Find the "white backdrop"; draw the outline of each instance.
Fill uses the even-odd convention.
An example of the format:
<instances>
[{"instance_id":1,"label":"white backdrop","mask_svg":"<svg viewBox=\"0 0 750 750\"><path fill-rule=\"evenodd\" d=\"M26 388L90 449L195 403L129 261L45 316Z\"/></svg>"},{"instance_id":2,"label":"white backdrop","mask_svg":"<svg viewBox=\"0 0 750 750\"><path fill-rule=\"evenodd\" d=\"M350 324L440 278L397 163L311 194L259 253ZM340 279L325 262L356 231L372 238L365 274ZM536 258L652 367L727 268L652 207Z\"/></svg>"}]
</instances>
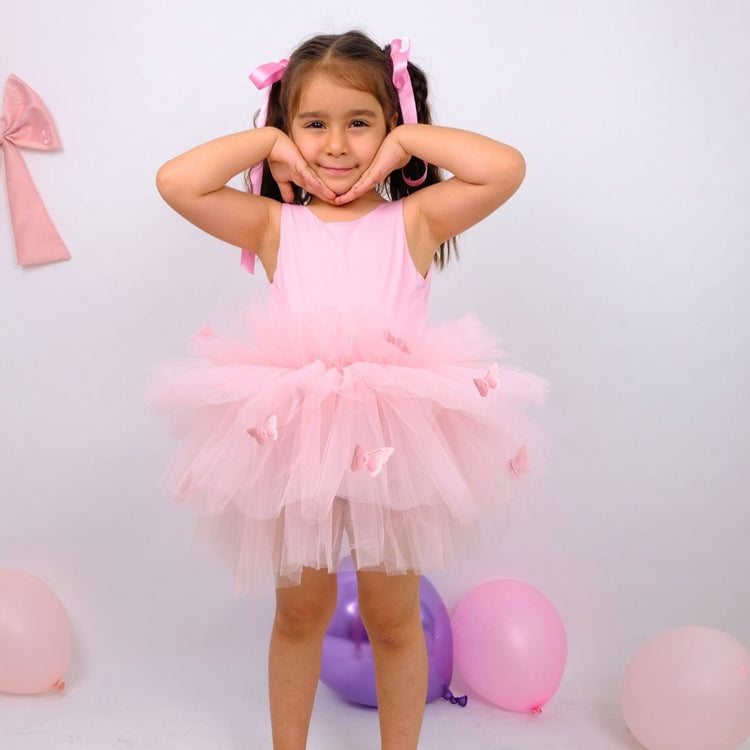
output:
<instances>
[{"instance_id":1,"label":"white backdrop","mask_svg":"<svg viewBox=\"0 0 750 750\"><path fill-rule=\"evenodd\" d=\"M636 648L666 628L693 624L720 627L750 644L748 452L749 393L750 111L750 6L742 0L468 2L441 9L426 0L365 5L337 0L279 5L220 0L209 3L143 0L110 5L89 0L25 0L3 10L0 32L0 80L15 72L39 93L53 113L65 149L57 154L25 152L27 164L73 260L31 270L17 267L6 201L0 209L0 344L3 392L0 402L0 567L27 570L49 583L64 601L74 626L75 652L65 698L0 696L0 744L4 748L268 747L265 652L273 599L271 591L251 600L235 599L228 570L189 553L193 519L161 494L156 483L173 445L141 399L149 365L182 355L186 339L221 306L257 294L266 282L239 269L239 252L197 231L162 204L152 183L159 164L199 142L246 127L261 99L246 76L260 62L279 59L310 34L360 27L382 42L407 34L430 80L436 122L486 133L521 149L528 163L526 183L508 204L461 239L461 261L433 279L433 319L446 320L471 310L502 335L514 362L551 380L551 466L534 499L488 525L489 555L432 578L450 609L475 585L494 578L516 578L537 587L551 599L567 623L571 658L559 693L535 723L474 701L462 715L443 702L427 707L424 747L591 748L635 747L617 711L618 680ZM377 747L376 719L321 690L309 747ZM323 729L325 710L337 723Z\"/></svg>"}]
</instances>

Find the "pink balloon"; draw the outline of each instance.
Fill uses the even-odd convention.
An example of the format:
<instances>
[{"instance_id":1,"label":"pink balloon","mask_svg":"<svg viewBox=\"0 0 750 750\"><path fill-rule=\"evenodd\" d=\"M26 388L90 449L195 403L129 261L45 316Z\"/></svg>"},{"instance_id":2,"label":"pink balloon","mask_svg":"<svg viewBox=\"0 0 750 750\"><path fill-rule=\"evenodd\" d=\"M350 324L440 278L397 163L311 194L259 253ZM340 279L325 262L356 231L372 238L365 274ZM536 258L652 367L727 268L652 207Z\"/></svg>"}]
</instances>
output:
<instances>
[{"instance_id":1,"label":"pink balloon","mask_svg":"<svg viewBox=\"0 0 750 750\"><path fill-rule=\"evenodd\" d=\"M625 671L621 688L621 709L630 731L648 750L732 750L750 735L750 651L737 639L723 631L707 627L684 627L665 632L645 644L635 655Z\"/></svg>"},{"instance_id":2,"label":"pink balloon","mask_svg":"<svg viewBox=\"0 0 750 750\"><path fill-rule=\"evenodd\" d=\"M561 618L549 600L531 586L513 580L495 580L476 587L460 601L452 617L455 665L470 687L487 700L503 708L515 711L536 712L554 695L561 681L567 658L567 638Z\"/></svg>"},{"instance_id":3,"label":"pink balloon","mask_svg":"<svg viewBox=\"0 0 750 750\"><path fill-rule=\"evenodd\" d=\"M45 692L54 689L60 692L64 689L63 676L70 662L71 648L71 628L67 614L61 602L52 589L37 578L20 571L0 570L0 691L19 694L32 694Z\"/></svg>"}]
</instances>

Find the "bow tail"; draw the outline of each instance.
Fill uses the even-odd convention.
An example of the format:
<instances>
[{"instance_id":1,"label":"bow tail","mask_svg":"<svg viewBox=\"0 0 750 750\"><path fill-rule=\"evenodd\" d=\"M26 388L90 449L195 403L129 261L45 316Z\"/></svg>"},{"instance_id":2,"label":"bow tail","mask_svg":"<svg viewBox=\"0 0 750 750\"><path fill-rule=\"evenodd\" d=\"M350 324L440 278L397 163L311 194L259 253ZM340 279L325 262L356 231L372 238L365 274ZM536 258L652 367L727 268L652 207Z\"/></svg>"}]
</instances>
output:
<instances>
[{"instance_id":1,"label":"bow tail","mask_svg":"<svg viewBox=\"0 0 750 750\"><path fill-rule=\"evenodd\" d=\"M246 248L243 248L241 252L241 266L247 270L251 274L255 274L255 261L256 257L255 252Z\"/></svg>"},{"instance_id":2,"label":"bow tail","mask_svg":"<svg viewBox=\"0 0 750 750\"><path fill-rule=\"evenodd\" d=\"M251 192L256 195L260 194L264 162L262 161L252 167L250 173ZM243 248L241 254L241 266L247 270L251 274L255 274L255 266L256 254L251 250L247 248ZM260 128L265 121L265 111L261 112L262 117L257 121ZM266 103L264 100L264 108Z\"/></svg>"},{"instance_id":3,"label":"bow tail","mask_svg":"<svg viewBox=\"0 0 750 750\"><path fill-rule=\"evenodd\" d=\"M71 259L70 255L46 210L22 156L14 145L7 140L3 144L3 148L10 213L15 240L18 263L23 266L48 263Z\"/></svg>"}]
</instances>

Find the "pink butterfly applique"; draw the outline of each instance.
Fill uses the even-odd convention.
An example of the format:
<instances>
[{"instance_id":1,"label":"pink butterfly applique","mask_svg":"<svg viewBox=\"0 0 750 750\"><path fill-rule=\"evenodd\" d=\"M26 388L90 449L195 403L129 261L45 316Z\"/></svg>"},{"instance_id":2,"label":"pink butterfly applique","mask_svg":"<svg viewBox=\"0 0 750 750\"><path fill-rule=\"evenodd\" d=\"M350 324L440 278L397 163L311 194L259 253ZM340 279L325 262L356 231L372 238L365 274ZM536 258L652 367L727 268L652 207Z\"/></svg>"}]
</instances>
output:
<instances>
[{"instance_id":1,"label":"pink butterfly applique","mask_svg":"<svg viewBox=\"0 0 750 750\"><path fill-rule=\"evenodd\" d=\"M522 445L512 459L508 463L508 468L514 476L519 477L520 475L529 471L529 464L526 444Z\"/></svg>"},{"instance_id":2,"label":"pink butterfly applique","mask_svg":"<svg viewBox=\"0 0 750 750\"><path fill-rule=\"evenodd\" d=\"M277 423L277 416L274 414L269 417L260 428L258 427L251 427L246 432L256 440L261 446L268 440L277 440L278 436Z\"/></svg>"},{"instance_id":3,"label":"pink butterfly applique","mask_svg":"<svg viewBox=\"0 0 750 750\"><path fill-rule=\"evenodd\" d=\"M383 334L387 342L392 344L398 348L405 353L410 353L410 349L403 339L395 336L393 334L388 328Z\"/></svg>"},{"instance_id":4,"label":"pink butterfly applique","mask_svg":"<svg viewBox=\"0 0 750 750\"><path fill-rule=\"evenodd\" d=\"M383 467L395 450L391 447L384 447L367 452L360 445L356 445L354 454L351 465L351 471L365 470L373 477L379 474Z\"/></svg>"},{"instance_id":5,"label":"pink butterfly applique","mask_svg":"<svg viewBox=\"0 0 750 750\"><path fill-rule=\"evenodd\" d=\"M489 369L484 378L474 378L474 383L481 396L486 397L488 394L489 390L498 388L500 382L498 365L495 362Z\"/></svg>"}]
</instances>

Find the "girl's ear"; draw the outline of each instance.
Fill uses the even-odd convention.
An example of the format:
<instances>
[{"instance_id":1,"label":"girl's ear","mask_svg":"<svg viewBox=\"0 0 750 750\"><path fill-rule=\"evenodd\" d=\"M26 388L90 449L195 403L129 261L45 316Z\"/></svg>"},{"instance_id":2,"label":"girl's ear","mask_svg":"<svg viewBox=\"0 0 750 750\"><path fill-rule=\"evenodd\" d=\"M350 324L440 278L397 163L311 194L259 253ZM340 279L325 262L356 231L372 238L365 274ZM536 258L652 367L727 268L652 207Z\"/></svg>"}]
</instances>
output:
<instances>
[{"instance_id":1,"label":"girl's ear","mask_svg":"<svg viewBox=\"0 0 750 750\"><path fill-rule=\"evenodd\" d=\"M389 132L397 127L398 118L398 114L394 114L391 119L390 124L388 131Z\"/></svg>"}]
</instances>

